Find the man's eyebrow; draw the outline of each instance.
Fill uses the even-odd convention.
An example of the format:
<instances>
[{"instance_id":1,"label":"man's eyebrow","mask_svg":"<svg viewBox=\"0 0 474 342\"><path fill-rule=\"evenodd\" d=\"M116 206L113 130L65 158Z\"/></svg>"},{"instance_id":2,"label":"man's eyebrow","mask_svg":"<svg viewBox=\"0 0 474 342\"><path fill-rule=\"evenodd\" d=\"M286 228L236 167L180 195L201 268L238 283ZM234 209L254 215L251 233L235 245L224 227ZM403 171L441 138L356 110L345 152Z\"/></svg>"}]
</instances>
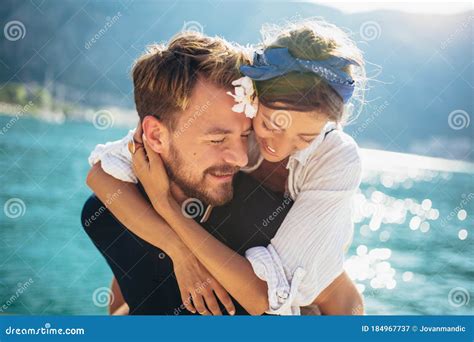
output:
<instances>
[{"instance_id":1,"label":"man's eyebrow","mask_svg":"<svg viewBox=\"0 0 474 342\"><path fill-rule=\"evenodd\" d=\"M232 134L233 132L232 130L221 128L211 128L204 133L204 135L221 135ZM251 125L250 127L246 129L243 133L248 133L252 131L253 129L253 127Z\"/></svg>"},{"instance_id":2,"label":"man's eyebrow","mask_svg":"<svg viewBox=\"0 0 474 342\"><path fill-rule=\"evenodd\" d=\"M204 132L204 135L218 135L231 134L232 132L232 130L222 128L214 127L215 128L211 128Z\"/></svg>"}]
</instances>

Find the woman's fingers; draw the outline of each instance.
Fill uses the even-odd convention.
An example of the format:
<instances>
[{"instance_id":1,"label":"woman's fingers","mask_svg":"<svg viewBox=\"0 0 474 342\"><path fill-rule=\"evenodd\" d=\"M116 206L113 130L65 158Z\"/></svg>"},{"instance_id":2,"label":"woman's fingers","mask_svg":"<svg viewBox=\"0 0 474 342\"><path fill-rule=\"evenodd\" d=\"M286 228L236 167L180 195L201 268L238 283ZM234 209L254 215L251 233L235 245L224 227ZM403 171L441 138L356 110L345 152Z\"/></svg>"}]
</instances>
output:
<instances>
[{"instance_id":1,"label":"woman's fingers","mask_svg":"<svg viewBox=\"0 0 474 342\"><path fill-rule=\"evenodd\" d=\"M215 293L221 303L223 304L227 311L230 315L234 315L235 313L235 307L228 293L221 285L216 282L213 282L212 286Z\"/></svg>"},{"instance_id":2,"label":"woman's fingers","mask_svg":"<svg viewBox=\"0 0 474 342\"><path fill-rule=\"evenodd\" d=\"M134 141L139 143L143 143L142 138L143 131L141 121L140 121L137 126L133 137Z\"/></svg>"},{"instance_id":3,"label":"woman's fingers","mask_svg":"<svg viewBox=\"0 0 474 342\"><path fill-rule=\"evenodd\" d=\"M215 296L214 292L210 289L205 289L203 292L203 296L205 300L206 304L206 305L212 313L214 315L222 315L220 308Z\"/></svg>"},{"instance_id":4,"label":"woman's fingers","mask_svg":"<svg viewBox=\"0 0 474 342\"><path fill-rule=\"evenodd\" d=\"M135 153L132 154L132 163L133 169L136 175L139 176L144 169L144 168L148 167L148 162L145 150L141 145L137 144L136 143L136 148Z\"/></svg>"},{"instance_id":5,"label":"woman's fingers","mask_svg":"<svg viewBox=\"0 0 474 342\"><path fill-rule=\"evenodd\" d=\"M143 133L142 137L144 149L147 157L150 162L151 162L152 154L154 152L150 147L148 143L144 134Z\"/></svg>"},{"instance_id":6,"label":"woman's fingers","mask_svg":"<svg viewBox=\"0 0 474 342\"><path fill-rule=\"evenodd\" d=\"M181 296L183 303L183 304L187 310L193 313L196 313L196 309L191 302L191 294L186 294L185 292L181 292Z\"/></svg>"},{"instance_id":7,"label":"woman's fingers","mask_svg":"<svg viewBox=\"0 0 474 342\"><path fill-rule=\"evenodd\" d=\"M146 152L146 154L151 165L152 164L161 162L161 159L160 155L153 150L148 143L144 134L142 136L144 148Z\"/></svg>"},{"instance_id":8,"label":"woman's fingers","mask_svg":"<svg viewBox=\"0 0 474 342\"><path fill-rule=\"evenodd\" d=\"M203 297L198 293L195 291L191 292L194 306L199 314L204 315L210 315L210 313L207 309L204 303Z\"/></svg>"},{"instance_id":9,"label":"woman's fingers","mask_svg":"<svg viewBox=\"0 0 474 342\"><path fill-rule=\"evenodd\" d=\"M164 164L160 153L154 151L148 143L148 142L143 134L143 142L146 153L147 158L149 163L150 171L155 174L156 178L154 179L160 179L164 188L162 190L166 191L169 186L168 181L169 183L168 177L166 173Z\"/></svg>"}]
</instances>

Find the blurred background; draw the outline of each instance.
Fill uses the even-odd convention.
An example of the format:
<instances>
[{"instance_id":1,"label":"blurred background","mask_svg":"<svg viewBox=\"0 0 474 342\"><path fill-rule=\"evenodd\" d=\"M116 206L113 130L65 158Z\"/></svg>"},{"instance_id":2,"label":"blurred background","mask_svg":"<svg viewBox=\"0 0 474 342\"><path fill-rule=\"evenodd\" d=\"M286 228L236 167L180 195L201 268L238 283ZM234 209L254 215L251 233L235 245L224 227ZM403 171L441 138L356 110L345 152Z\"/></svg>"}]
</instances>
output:
<instances>
[{"instance_id":1,"label":"blurred background","mask_svg":"<svg viewBox=\"0 0 474 342\"><path fill-rule=\"evenodd\" d=\"M356 121L345 129L363 147L364 173L361 189L355 199L355 222L354 241L347 255L346 268L365 297L367 314L473 314L474 247L473 242L474 205L473 102L474 71L473 2L355 2L225 1L221 0L187 1L89 1L3 0L0 12L0 151L0 314L106 314L107 291L112 275L107 265L83 231L80 222L80 210L90 192L85 185L88 155L96 144L120 138L137 123L129 67L149 43L166 41L180 30L191 30L224 37L242 44L254 44L260 41L260 29L264 23L282 24L289 20L313 17L321 17L347 30L365 54L369 76L373 78L366 95L368 102Z\"/></svg>"}]
</instances>

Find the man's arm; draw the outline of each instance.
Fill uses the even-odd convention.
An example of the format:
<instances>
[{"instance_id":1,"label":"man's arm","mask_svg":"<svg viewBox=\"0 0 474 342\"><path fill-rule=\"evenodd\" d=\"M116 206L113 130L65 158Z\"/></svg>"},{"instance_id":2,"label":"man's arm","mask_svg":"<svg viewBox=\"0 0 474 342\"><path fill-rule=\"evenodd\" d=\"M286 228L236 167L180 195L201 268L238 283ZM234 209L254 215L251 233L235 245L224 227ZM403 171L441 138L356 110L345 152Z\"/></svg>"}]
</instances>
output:
<instances>
[{"instance_id":1,"label":"man's arm","mask_svg":"<svg viewBox=\"0 0 474 342\"><path fill-rule=\"evenodd\" d=\"M127 303L126 303L118 283L115 277L113 277L111 287L111 292L112 294L109 306L109 315L128 315L129 313L129 308Z\"/></svg>"}]
</instances>

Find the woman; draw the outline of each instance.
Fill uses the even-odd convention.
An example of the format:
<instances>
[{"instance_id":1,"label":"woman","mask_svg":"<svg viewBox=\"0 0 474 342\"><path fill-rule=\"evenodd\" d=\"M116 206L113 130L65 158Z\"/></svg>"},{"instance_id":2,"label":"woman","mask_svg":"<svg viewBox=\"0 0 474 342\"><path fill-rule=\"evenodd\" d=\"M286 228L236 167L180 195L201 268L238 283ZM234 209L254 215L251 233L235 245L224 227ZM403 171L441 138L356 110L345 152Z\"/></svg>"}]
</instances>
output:
<instances>
[{"instance_id":1,"label":"woman","mask_svg":"<svg viewBox=\"0 0 474 342\"><path fill-rule=\"evenodd\" d=\"M255 178L267 178L273 163L285 163L286 167L272 173L270 184L277 189L284 188L295 202L269 246L249 249L244 259L213 237L193 220L182 215L182 209L170 194L170 184L160 156L143 141L144 147L130 146L133 157L133 170L143 185L156 211L179 236L217 281L252 314L300 314L300 309L313 303L324 305L331 288L343 272L344 251L349 244L352 236L351 203L353 195L360 183L361 164L356 143L340 129L346 121L351 96L360 91L364 72L362 56L350 39L340 29L326 23L310 20L277 30L265 37L262 51L256 52L252 66L241 66L241 72L247 77L236 81L235 110L253 118L253 127L258 148L249 159L258 161L248 166L246 171L256 171ZM253 82L258 100L258 111L253 102ZM151 242L153 238L151 234L142 238ZM101 158L93 158L96 163Z\"/></svg>"}]
</instances>

